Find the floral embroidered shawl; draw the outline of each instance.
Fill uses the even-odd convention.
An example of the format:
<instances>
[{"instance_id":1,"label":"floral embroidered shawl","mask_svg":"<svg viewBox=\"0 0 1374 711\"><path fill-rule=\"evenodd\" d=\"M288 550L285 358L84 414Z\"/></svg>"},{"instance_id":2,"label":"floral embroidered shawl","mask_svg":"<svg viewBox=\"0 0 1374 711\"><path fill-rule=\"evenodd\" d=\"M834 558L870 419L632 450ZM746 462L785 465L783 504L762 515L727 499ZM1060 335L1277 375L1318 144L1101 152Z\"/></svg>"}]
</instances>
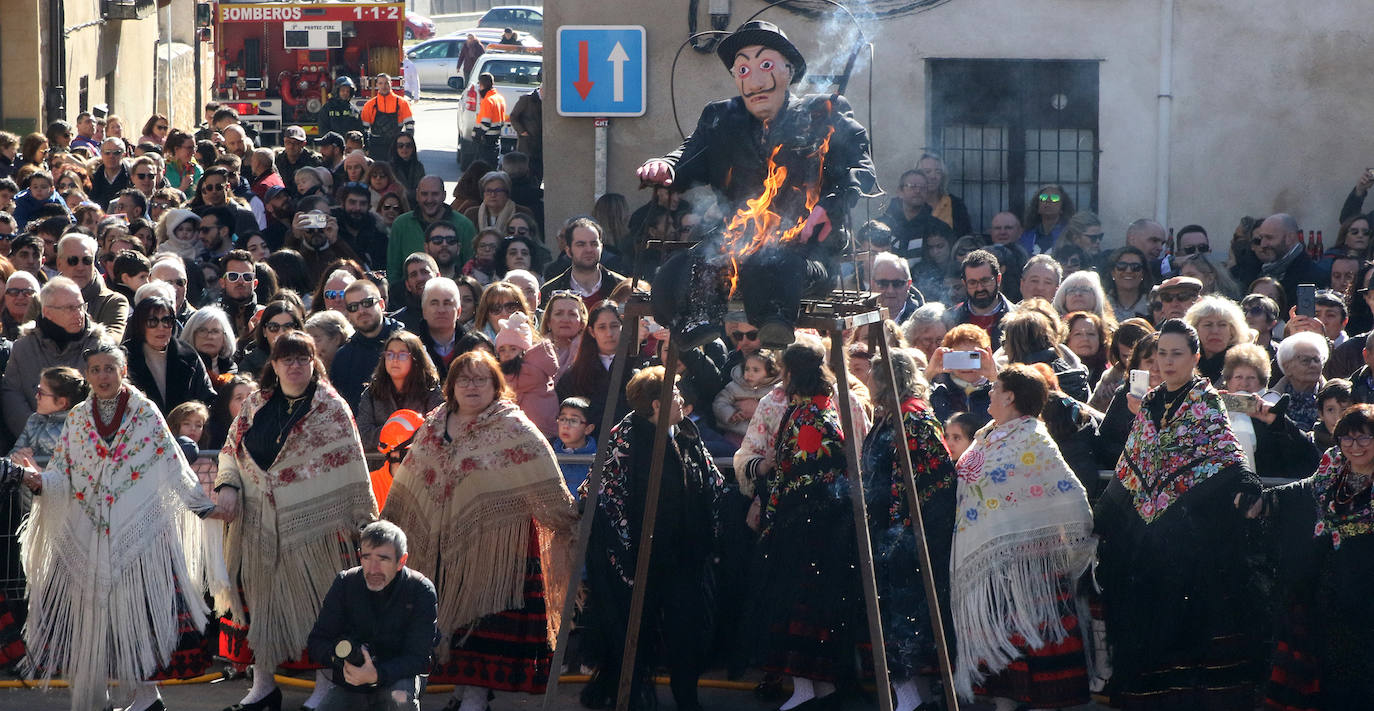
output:
<instances>
[{"instance_id":1,"label":"floral embroidered shawl","mask_svg":"<svg viewBox=\"0 0 1374 711\"><path fill-rule=\"evenodd\" d=\"M68 675L73 687L72 709L98 709L105 705L105 685L110 678L126 684L141 683L169 661L178 643L177 608L188 610L196 627L203 626L208 612L199 594L211 572L207 524L195 515L213 508L155 405L128 385L128 408L109 446L96 433L93 398L72 407L47 470L42 474L43 489L20 533L24 565L29 584L30 612L26 629L27 646L33 668L45 670L45 682L56 669Z\"/></svg>"},{"instance_id":2,"label":"floral embroidered shawl","mask_svg":"<svg viewBox=\"0 0 1374 711\"><path fill-rule=\"evenodd\" d=\"M822 395L794 402L782 421L775 445L776 466L769 476L767 497L761 515L759 535L761 541L768 539L782 509L791 518L806 518L815 501L827 498L814 496L817 488L828 489L840 495L847 495L845 442L839 415L831 397Z\"/></svg>"},{"instance_id":3,"label":"floral embroidered shawl","mask_svg":"<svg viewBox=\"0 0 1374 711\"><path fill-rule=\"evenodd\" d=\"M1189 490L1212 476L1233 465L1245 466L1245 455L1231 428L1227 413L1218 393L1205 378L1194 379L1184 401L1170 418L1167 412L1159 424L1151 416L1152 404L1167 394L1162 386L1149 393L1136 417L1116 469L1116 477L1130 493L1136 513L1148 524L1158 519L1175 502Z\"/></svg>"},{"instance_id":4,"label":"floral embroidered shawl","mask_svg":"<svg viewBox=\"0 0 1374 711\"><path fill-rule=\"evenodd\" d=\"M498 399L474 419L453 441L446 441L445 432L449 409L444 405L428 414L402 464L398 468L383 516L407 531L410 550L409 566L433 579L438 595L438 626L443 637L439 649L445 658L452 633L487 615L523 607L531 520L538 538L550 645L556 640L563 602L571 574L570 543L577 514L549 442L516 404Z\"/></svg>"},{"instance_id":5,"label":"floral embroidered shawl","mask_svg":"<svg viewBox=\"0 0 1374 711\"><path fill-rule=\"evenodd\" d=\"M972 446L958 459L956 521L951 560L951 603L957 646L955 686L963 698L972 698L972 685L1006 667L1021 654L1011 637L1019 634L1032 649L1067 637L1057 603L1060 592L1071 592L1095 554L1092 514L1084 488L1061 455L1044 423L1033 417L1021 417L1003 424L990 423L976 433Z\"/></svg>"},{"instance_id":6,"label":"floral embroidered shawl","mask_svg":"<svg viewBox=\"0 0 1374 711\"><path fill-rule=\"evenodd\" d=\"M274 391L258 391L249 396L232 425L220 456L215 488L227 485L239 488L241 515L227 527L225 554L229 577L243 583L231 588L228 600L217 600L217 608L230 609L239 620L251 609L252 618L247 637L256 659L271 664L295 657L305 646L325 596L339 570L356 565L356 544L361 528L376 518L377 508L357 429L348 405L326 379L319 380L308 412L290 431L277 458L268 471L259 468L243 443L244 436Z\"/></svg>"},{"instance_id":7,"label":"floral embroidered shawl","mask_svg":"<svg viewBox=\"0 0 1374 711\"><path fill-rule=\"evenodd\" d=\"M1366 493L1364 503L1356 503L1344 510L1335 501L1336 488L1341 484L1341 475L1348 465L1338 448L1332 447L1324 455L1316 471L1310 479L1317 507L1317 520L1313 533L1314 538L1330 536L1333 549L1340 549L1343 539L1374 532L1374 500Z\"/></svg>"}]
</instances>

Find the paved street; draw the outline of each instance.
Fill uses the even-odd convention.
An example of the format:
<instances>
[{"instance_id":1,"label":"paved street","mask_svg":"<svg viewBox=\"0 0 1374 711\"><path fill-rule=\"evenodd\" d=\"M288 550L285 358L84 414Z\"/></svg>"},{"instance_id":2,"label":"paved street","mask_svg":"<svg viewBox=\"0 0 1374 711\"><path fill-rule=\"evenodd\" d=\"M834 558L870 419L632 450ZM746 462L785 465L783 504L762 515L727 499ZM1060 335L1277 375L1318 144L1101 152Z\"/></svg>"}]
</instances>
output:
<instances>
[{"instance_id":1,"label":"paved street","mask_svg":"<svg viewBox=\"0 0 1374 711\"><path fill-rule=\"evenodd\" d=\"M419 157L429 174L438 174L444 178L449 194L461 173L456 161L457 146L456 115L459 93L446 91L428 90L422 93L421 101L411 104L416 123L416 139L420 149Z\"/></svg>"}]
</instances>

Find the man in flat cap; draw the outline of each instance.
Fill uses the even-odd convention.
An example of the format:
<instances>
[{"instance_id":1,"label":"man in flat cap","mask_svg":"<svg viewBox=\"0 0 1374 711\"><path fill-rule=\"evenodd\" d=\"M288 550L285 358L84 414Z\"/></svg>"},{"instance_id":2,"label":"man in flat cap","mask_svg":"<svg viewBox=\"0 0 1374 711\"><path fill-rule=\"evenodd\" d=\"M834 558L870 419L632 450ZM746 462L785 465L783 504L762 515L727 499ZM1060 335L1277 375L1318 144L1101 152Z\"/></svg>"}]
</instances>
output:
<instances>
[{"instance_id":1,"label":"man in flat cap","mask_svg":"<svg viewBox=\"0 0 1374 711\"><path fill-rule=\"evenodd\" d=\"M737 297L742 299L750 322L758 327L764 344L777 347L791 342L801 296L822 296L836 286L837 261L848 244L847 216L859 198L881 194L870 155L867 131L854 117L848 102L839 94L794 95L789 88L805 76L806 60L776 24L752 20L721 41L716 52L734 79L740 95L706 105L694 131L676 151L642 164L637 173L643 182L688 188L705 183L715 189L728 205L726 224L749 202L765 194L765 177L785 174L767 207L778 219L763 230L757 222L728 229L717 228L699 246L670 257L657 274L653 288L655 317L674 330L681 348L690 348L718 336L731 276L738 265Z\"/></svg>"}]
</instances>

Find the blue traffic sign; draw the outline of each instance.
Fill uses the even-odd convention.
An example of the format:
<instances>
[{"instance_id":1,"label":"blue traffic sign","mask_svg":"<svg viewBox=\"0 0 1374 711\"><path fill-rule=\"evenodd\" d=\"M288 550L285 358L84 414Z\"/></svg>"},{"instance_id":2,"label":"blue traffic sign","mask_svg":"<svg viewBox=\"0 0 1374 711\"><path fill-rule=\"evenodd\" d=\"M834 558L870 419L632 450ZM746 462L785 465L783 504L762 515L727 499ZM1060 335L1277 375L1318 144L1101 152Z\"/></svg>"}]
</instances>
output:
<instances>
[{"instance_id":1,"label":"blue traffic sign","mask_svg":"<svg viewBox=\"0 0 1374 711\"><path fill-rule=\"evenodd\" d=\"M631 117L644 115L647 107L646 84L646 53L645 30L643 26L561 26L558 31L557 60L557 105L559 114L565 116L604 117Z\"/></svg>"}]
</instances>

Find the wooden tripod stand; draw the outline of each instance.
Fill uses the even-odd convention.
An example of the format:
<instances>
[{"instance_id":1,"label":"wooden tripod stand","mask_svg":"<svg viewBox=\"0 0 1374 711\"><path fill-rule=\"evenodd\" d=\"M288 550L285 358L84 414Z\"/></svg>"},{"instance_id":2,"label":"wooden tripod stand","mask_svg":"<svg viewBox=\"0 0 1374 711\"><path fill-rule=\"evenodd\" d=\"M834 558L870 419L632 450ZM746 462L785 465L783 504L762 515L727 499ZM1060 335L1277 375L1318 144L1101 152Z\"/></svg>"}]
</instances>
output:
<instances>
[{"instance_id":1,"label":"wooden tripod stand","mask_svg":"<svg viewBox=\"0 0 1374 711\"><path fill-rule=\"evenodd\" d=\"M893 706L859 460L859 440L851 412L852 396L846 376L843 332L884 321L886 311L868 302L866 293L837 291L824 300L803 300L797 326L830 335L830 366L836 374L839 412L844 436L862 587L864 595L869 638L872 645L876 687L880 711L892 711ZM919 557L929 607L948 710L955 711L959 708L953 685L950 656L940 612L910 456L905 446L898 446L898 458L905 480ZM670 408L663 407L657 422L635 572L649 571L669 427ZM638 340L638 320L651 315L647 295L635 293L625 307L625 319L612 368L611 384L599 432L605 436L614 426L630 350ZM634 584L619 679L616 711L628 711L633 684L647 584ZM581 580L597 498L610 449L599 446L587 483L587 499L579 526L572 581ZM570 624L565 622L560 629L543 706L546 711L551 711L558 689L558 675L565 657ZM665 372L659 395L660 403L672 400L679 354L676 344L670 340L663 356ZM900 413L900 404L894 381L890 384L891 402L883 403L889 412ZM573 620L575 595L568 595L562 612L564 621ZM890 358L890 348L884 331L877 338L882 358Z\"/></svg>"}]
</instances>

